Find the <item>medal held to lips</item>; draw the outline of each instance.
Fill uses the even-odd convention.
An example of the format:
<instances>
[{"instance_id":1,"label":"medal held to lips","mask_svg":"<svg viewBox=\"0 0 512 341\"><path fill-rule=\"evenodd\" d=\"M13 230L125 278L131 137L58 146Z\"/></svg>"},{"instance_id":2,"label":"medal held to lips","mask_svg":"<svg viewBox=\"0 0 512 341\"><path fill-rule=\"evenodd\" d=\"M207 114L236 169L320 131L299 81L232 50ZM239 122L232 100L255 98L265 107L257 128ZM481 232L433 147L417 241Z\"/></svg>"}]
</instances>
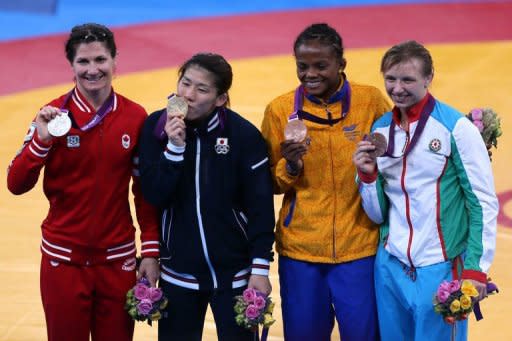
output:
<instances>
[{"instance_id":1,"label":"medal held to lips","mask_svg":"<svg viewBox=\"0 0 512 341\"><path fill-rule=\"evenodd\" d=\"M55 137L59 137L63 136L67 134L71 128L72 124L68 114L69 112L66 110L61 110L61 114L57 116L50 121L48 123L47 127L49 134Z\"/></svg>"},{"instance_id":2,"label":"medal held to lips","mask_svg":"<svg viewBox=\"0 0 512 341\"><path fill-rule=\"evenodd\" d=\"M176 95L172 95L168 100L167 106L166 109L168 114L170 113L177 114L181 115L183 119L184 118L186 117L188 110L188 105L185 99Z\"/></svg>"},{"instance_id":3,"label":"medal held to lips","mask_svg":"<svg viewBox=\"0 0 512 341\"><path fill-rule=\"evenodd\" d=\"M288 122L284 131L284 136L286 140L292 140L295 142L302 142L306 139L307 133L307 128L301 119L294 119L289 121Z\"/></svg>"},{"instance_id":4,"label":"medal held to lips","mask_svg":"<svg viewBox=\"0 0 512 341\"><path fill-rule=\"evenodd\" d=\"M370 142L375 146L375 150L371 151L368 152L369 156L373 158L379 157L385 154L385 153L387 149L387 141L384 135L380 133L373 133L369 135L368 134L365 140Z\"/></svg>"}]
</instances>

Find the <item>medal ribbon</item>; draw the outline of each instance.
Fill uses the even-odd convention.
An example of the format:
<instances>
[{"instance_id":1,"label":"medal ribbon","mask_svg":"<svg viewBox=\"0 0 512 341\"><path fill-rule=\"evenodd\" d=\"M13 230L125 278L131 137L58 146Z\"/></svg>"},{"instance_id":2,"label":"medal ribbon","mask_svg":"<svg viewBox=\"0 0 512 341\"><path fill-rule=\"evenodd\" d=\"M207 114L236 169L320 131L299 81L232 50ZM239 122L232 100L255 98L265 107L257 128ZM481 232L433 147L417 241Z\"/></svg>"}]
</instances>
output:
<instances>
[{"instance_id":1,"label":"medal ribbon","mask_svg":"<svg viewBox=\"0 0 512 341\"><path fill-rule=\"evenodd\" d=\"M316 104L323 104L320 100L314 96L306 93L302 85L297 88L295 92L294 103L294 112L289 116L289 120L297 119L305 119L316 123L325 124L331 124L339 122L342 119L346 117L350 109L351 95L351 89L349 83L346 79L345 75L343 75L344 81L342 88L331 96L327 102L328 105L339 101L341 106L342 113L341 118L333 120L321 118L306 112L302 111L303 103L303 98L305 97L312 102Z\"/></svg>"},{"instance_id":2,"label":"medal ribbon","mask_svg":"<svg viewBox=\"0 0 512 341\"><path fill-rule=\"evenodd\" d=\"M423 131L427 121L435 106L435 100L430 93L426 95L429 96L425 105L422 110L416 129L412 138L410 142L407 146L402 157L406 157L409 152L413 149L420 137ZM396 124L394 120L392 120L389 129L389 141L386 152L383 156L387 156L393 158L398 158L402 156L393 156L395 137L395 128Z\"/></svg>"},{"instance_id":3,"label":"medal ribbon","mask_svg":"<svg viewBox=\"0 0 512 341\"><path fill-rule=\"evenodd\" d=\"M111 93L107 99L99 109L91 120L82 127L77 127L82 131L87 131L91 129L100 123L108 113L112 111L114 106L114 102L115 98L114 91L111 91ZM67 105L75 89L74 87L67 95L60 109L64 109Z\"/></svg>"}]
</instances>

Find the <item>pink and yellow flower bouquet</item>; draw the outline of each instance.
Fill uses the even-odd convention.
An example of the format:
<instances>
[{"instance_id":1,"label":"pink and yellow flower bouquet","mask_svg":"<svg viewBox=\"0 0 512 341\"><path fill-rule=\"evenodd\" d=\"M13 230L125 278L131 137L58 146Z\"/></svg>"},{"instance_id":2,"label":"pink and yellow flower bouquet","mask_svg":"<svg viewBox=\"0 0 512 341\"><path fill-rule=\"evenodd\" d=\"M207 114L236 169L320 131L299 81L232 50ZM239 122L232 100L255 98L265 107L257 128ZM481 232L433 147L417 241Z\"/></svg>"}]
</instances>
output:
<instances>
[{"instance_id":1,"label":"pink and yellow flower bouquet","mask_svg":"<svg viewBox=\"0 0 512 341\"><path fill-rule=\"evenodd\" d=\"M466 280L462 281L456 280L449 281L443 281L439 286L437 292L433 300L434 308L435 311L443 316L445 323L453 324L457 321L467 319L469 313L471 313L473 309L473 298L478 296L478 292L472 283Z\"/></svg>"}]
</instances>

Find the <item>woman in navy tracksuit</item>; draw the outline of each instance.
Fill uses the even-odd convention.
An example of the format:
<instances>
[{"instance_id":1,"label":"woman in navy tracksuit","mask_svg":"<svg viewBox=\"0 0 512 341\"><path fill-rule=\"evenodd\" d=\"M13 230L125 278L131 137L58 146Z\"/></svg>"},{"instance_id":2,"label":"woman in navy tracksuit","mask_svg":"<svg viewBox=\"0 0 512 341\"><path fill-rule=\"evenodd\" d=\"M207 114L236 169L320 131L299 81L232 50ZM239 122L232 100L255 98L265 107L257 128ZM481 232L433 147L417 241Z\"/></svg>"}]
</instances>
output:
<instances>
[{"instance_id":1,"label":"woman in navy tracksuit","mask_svg":"<svg viewBox=\"0 0 512 341\"><path fill-rule=\"evenodd\" d=\"M141 142L140 163L143 192L149 201L162 209L161 230L161 286L170 302L159 323L159 340L201 340L206 308L210 304L216 323L219 340L252 340L252 333L236 325L234 317L234 296L240 294L248 285L268 295L272 289L267 275L272 254L274 218L272 185L266 145L257 128L236 113L226 108L232 77L231 67L222 56L206 53L195 55L180 67L177 94L187 100L188 112L185 118L177 113L162 110L154 112L146 121Z\"/></svg>"}]
</instances>

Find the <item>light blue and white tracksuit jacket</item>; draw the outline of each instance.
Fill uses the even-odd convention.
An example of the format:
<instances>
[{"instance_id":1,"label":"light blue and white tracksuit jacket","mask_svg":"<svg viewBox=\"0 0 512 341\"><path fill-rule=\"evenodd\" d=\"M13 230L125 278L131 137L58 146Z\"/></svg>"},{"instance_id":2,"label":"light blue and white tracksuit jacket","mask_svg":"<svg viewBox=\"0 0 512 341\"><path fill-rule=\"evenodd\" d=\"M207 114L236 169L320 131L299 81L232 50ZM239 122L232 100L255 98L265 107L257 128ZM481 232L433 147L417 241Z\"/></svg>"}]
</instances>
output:
<instances>
[{"instance_id":1,"label":"light blue and white tracksuit jacket","mask_svg":"<svg viewBox=\"0 0 512 341\"><path fill-rule=\"evenodd\" d=\"M464 269L461 277L486 282L486 276L494 256L498 205L490 162L486 148L478 130L463 114L436 100L434 108L414 148L403 158L403 151L414 135L419 121L411 123L408 132L395 125L394 149L390 155L377 158L378 172L377 180L369 183L359 182L364 210L374 222L381 224L381 241L388 252L410 267L421 267L451 260L464 253ZM388 141L393 112L388 112L373 124L372 131L382 133Z\"/></svg>"}]
</instances>

